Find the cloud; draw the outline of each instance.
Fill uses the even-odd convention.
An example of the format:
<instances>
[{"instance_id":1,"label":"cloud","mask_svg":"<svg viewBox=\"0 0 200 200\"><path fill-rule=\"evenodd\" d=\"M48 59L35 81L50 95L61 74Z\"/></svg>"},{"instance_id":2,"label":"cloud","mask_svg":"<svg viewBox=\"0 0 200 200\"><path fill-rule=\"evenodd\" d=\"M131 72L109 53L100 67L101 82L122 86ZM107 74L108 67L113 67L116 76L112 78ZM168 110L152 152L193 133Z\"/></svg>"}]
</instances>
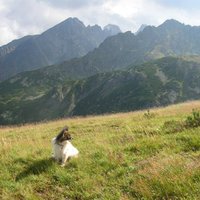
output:
<instances>
[{"instance_id":1,"label":"cloud","mask_svg":"<svg viewBox=\"0 0 200 200\"><path fill-rule=\"evenodd\" d=\"M118 0L117 3L113 1L109 1L106 5L109 12L113 14L117 14L122 17L130 24L129 29L135 31L141 24L158 25L162 23L168 19L176 19L181 22L188 24L195 25L200 25L198 20L200 16L199 12L200 4L197 0L193 0L189 1L185 0L150 0L152 1L146 0ZM191 2L190 9L187 5ZM123 24L119 24L122 26L123 28ZM180 4L176 2L180 2Z\"/></svg>"},{"instance_id":2,"label":"cloud","mask_svg":"<svg viewBox=\"0 0 200 200\"><path fill-rule=\"evenodd\" d=\"M131 30L136 31L141 24L158 25L168 19L174 18L187 24L198 25L200 16L199 12L200 4L199 0L154 0L148 1L150 0L27 0L0 0L0 33L1 31L0 40L0 46L11 41L12 40L30 34L38 34L69 17L77 17L87 25L91 25L98 24L102 26L109 24L118 24L123 31Z\"/></svg>"},{"instance_id":3,"label":"cloud","mask_svg":"<svg viewBox=\"0 0 200 200\"><path fill-rule=\"evenodd\" d=\"M8 42L16 38L18 38L28 34L36 34L40 33L51 26L59 22L63 17L63 13L58 10L57 10L52 7L48 6L44 3L35 1L36 0L28 0L30 1L24 0L0 0L0 30L1 34L0 39L0 45L4 43Z\"/></svg>"},{"instance_id":4,"label":"cloud","mask_svg":"<svg viewBox=\"0 0 200 200\"><path fill-rule=\"evenodd\" d=\"M105 0L36 0L39 2L43 2L52 6L54 6L58 8L65 9L74 9L76 10L81 8L85 8L89 6L97 6L101 5L105 2L107 1Z\"/></svg>"},{"instance_id":5,"label":"cloud","mask_svg":"<svg viewBox=\"0 0 200 200\"><path fill-rule=\"evenodd\" d=\"M170 7L181 9L190 10L199 10L200 2L200 1L196 0L156 0L157 3L165 6Z\"/></svg>"}]
</instances>

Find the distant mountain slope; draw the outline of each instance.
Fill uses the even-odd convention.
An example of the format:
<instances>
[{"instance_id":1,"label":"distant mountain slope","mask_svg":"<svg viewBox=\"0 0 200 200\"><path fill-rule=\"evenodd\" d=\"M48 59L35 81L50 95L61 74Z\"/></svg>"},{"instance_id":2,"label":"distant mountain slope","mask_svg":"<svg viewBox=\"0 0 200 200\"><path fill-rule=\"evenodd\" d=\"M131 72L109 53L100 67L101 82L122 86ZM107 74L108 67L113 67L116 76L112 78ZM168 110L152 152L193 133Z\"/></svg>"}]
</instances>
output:
<instances>
[{"instance_id":1,"label":"distant mountain slope","mask_svg":"<svg viewBox=\"0 0 200 200\"><path fill-rule=\"evenodd\" d=\"M4 45L1 47L0 48L0 59L1 59L5 56L16 50L17 47L21 44L33 37L36 37L34 36L26 36L20 39L14 40L6 45Z\"/></svg>"},{"instance_id":2,"label":"distant mountain slope","mask_svg":"<svg viewBox=\"0 0 200 200\"><path fill-rule=\"evenodd\" d=\"M103 43L101 43L99 47L90 52L86 55L78 59L75 59L56 65L42 69L39 73L57 74L58 78L64 76L72 79L81 78L87 77L101 72L106 72L124 68L130 65L135 64L140 64L153 59L161 58L167 56L182 56L195 55L198 57L200 54L200 27L195 27L187 26L178 22L174 20L168 20L161 25L157 27L147 26L143 31L136 35L130 32L120 33L114 36L105 39Z\"/></svg>"},{"instance_id":3,"label":"distant mountain slope","mask_svg":"<svg viewBox=\"0 0 200 200\"><path fill-rule=\"evenodd\" d=\"M161 59L133 67L132 67L127 71L121 71L97 75L93 77L93 83L87 84L88 85L98 86L93 90L84 98L77 103L72 113L74 115L100 114L101 113L126 111L142 109L151 107L171 104L188 100L200 98L200 63L189 62L179 58L167 57ZM86 80L91 81L91 78Z\"/></svg>"},{"instance_id":4,"label":"distant mountain slope","mask_svg":"<svg viewBox=\"0 0 200 200\"><path fill-rule=\"evenodd\" d=\"M128 111L180 102L182 101L200 98L200 64L178 58L168 57L136 66L130 67L128 70L103 73L81 80L70 80L63 77L58 79L56 75L48 74L39 76L35 74L27 72L0 83L0 124L6 124L31 122L75 115L97 114L111 112Z\"/></svg>"},{"instance_id":5,"label":"distant mountain slope","mask_svg":"<svg viewBox=\"0 0 200 200\"><path fill-rule=\"evenodd\" d=\"M177 55L175 56L186 55L199 55L200 53L200 28L199 26L195 26L185 25L175 20L168 20L164 22L164 23L157 27L148 26L143 31L138 34L138 36L149 48L149 49L146 55L150 58L159 58L164 56Z\"/></svg>"},{"instance_id":6,"label":"distant mountain slope","mask_svg":"<svg viewBox=\"0 0 200 200\"><path fill-rule=\"evenodd\" d=\"M87 77L102 72L106 72L118 69L121 69L132 64L140 64L153 59L161 58L167 56L177 56L200 55L200 27L194 27L182 24L175 20L168 20L158 27L148 26L144 28L145 29L136 35L130 32L122 33L107 38L101 43L99 47L90 52L86 55L78 59L73 59L69 61L54 65L44 69L44 73L58 73L58 75L70 77L70 79ZM41 35L29 40L25 42L28 45L20 45L13 51L2 59L0 66L0 79L5 79L6 74L14 74L19 72L19 70L24 71L46 65L61 60L67 59L70 57L79 56L83 55L85 51L82 47L91 47L88 43L92 42L94 49L94 41L102 36L102 32L108 35L118 30L115 26L109 25L102 31L99 26L85 27L78 19L69 19L51 29ZM72 44L63 47L60 39L56 40L54 37L60 28L65 30L60 33L67 32L73 38L69 41L77 41ZM85 39L79 41L73 32L80 33ZM71 22L73 25L70 29L66 28ZM30 67L29 69L26 68L27 60ZM35 46L34 50L28 51L34 46ZM92 32L90 37L87 31ZM77 46L80 51L75 50ZM55 50L61 48L60 52ZM43 41L47 45L43 45ZM71 50L67 50L68 46ZM18 66L18 62L22 63ZM28 52L25 54L21 52ZM80 31L83 30L84 34ZM60 35L58 38L62 38ZM67 38L63 39L67 41Z\"/></svg>"},{"instance_id":7,"label":"distant mountain slope","mask_svg":"<svg viewBox=\"0 0 200 200\"><path fill-rule=\"evenodd\" d=\"M120 32L120 28L114 25L110 25L106 26L103 30L100 26L96 25L92 26L85 26L81 21L76 18L69 18L61 23L46 31L40 35L34 36L28 36L18 40L16 40L0 48L0 81L5 79L11 76L23 71L27 71L38 68L53 64L62 62L76 57L80 57L84 55L95 48L99 46L102 41L109 36L114 35Z\"/></svg>"}]
</instances>

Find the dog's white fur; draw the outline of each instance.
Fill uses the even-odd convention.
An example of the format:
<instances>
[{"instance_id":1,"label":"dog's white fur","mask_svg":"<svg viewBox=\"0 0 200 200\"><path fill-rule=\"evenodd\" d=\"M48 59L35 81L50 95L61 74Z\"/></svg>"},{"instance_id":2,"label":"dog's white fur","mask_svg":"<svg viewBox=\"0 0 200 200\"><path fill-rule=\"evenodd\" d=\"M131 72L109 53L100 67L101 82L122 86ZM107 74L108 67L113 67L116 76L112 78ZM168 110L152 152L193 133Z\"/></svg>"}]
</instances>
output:
<instances>
[{"instance_id":1,"label":"dog's white fur","mask_svg":"<svg viewBox=\"0 0 200 200\"><path fill-rule=\"evenodd\" d=\"M72 157L77 157L79 153L79 151L74 147L70 141L66 140L64 141L60 144L56 143L56 137L52 139L53 154L53 158L57 161L62 163L61 166L65 166L67 160L71 158Z\"/></svg>"}]
</instances>

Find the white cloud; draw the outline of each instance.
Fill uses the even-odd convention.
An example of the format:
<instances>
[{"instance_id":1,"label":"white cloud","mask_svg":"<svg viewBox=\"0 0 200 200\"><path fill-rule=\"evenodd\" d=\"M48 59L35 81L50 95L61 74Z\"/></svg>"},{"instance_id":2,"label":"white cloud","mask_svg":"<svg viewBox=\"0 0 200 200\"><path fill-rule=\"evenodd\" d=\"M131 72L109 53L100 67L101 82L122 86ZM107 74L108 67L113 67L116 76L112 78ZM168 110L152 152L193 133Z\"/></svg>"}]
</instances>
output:
<instances>
[{"instance_id":1,"label":"white cloud","mask_svg":"<svg viewBox=\"0 0 200 200\"><path fill-rule=\"evenodd\" d=\"M89 6L97 6L101 5L105 2L107 1L105 0L36 0L39 2L45 2L45 3L53 6L54 7L60 8L63 9L72 9L76 10L82 8L87 8Z\"/></svg>"},{"instance_id":2,"label":"white cloud","mask_svg":"<svg viewBox=\"0 0 200 200\"><path fill-rule=\"evenodd\" d=\"M193 24L198 24L197 19L197 13L193 13L194 17L195 18L191 17L191 13L186 10L182 8L178 8L177 6L173 7L171 5L167 6L163 4L158 4L159 0L152 1L146 0L118 0L117 3L113 1L113 2L109 1L105 6L110 11L108 12L113 14L117 14L124 18L124 20L130 23L126 23L133 26L126 27L124 28L129 28L130 30L135 31L141 24L158 25L164 22L165 20L174 18L182 22Z\"/></svg>"},{"instance_id":3,"label":"white cloud","mask_svg":"<svg viewBox=\"0 0 200 200\"><path fill-rule=\"evenodd\" d=\"M0 33L1 31L0 40L0 45L8 42L16 38L18 38L28 34L36 34L40 33L48 28L65 19L70 14L63 10L53 8L42 2L38 2L35 0L15 0L17 1L11 0L0 0Z\"/></svg>"},{"instance_id":4,"label":"white cloud","mask_svg":"<svg viewBox=\"0 0 200 200\"><path fill-rule=\"evenodd\" d=\"M28 34L37 34L42 32L54 25L64 20L69 17L77 17L87 25L100 24L98 25L104 26L110 23L119 25L123 31L131 30L136 31L138 27L142 24L158 25L168 19L174 18L187 24L200 25L199 20L200 15L198 11L200 6L197 0L190 0L194 3L187 8L188 2L187 0L182 0L180 5L176 2L181 1L179 0L175 1L169 0L115 0L0 0L0 45L7 43L14 39L21 37Z\"/></svg>"}]
</instances>

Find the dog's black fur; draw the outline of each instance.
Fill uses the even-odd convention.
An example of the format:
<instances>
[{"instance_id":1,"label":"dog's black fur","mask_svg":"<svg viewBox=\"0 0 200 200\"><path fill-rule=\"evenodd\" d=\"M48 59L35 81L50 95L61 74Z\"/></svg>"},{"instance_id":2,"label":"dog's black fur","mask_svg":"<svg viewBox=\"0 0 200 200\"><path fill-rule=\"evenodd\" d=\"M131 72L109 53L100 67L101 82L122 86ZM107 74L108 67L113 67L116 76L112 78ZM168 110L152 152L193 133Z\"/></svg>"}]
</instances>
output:
<instances>
[{"instance_id":1,"label":"dog's black fur","mask_svg":"<svg viewBox=\"0 0 200 200\"><path fill-rule=\"evenodd\" d=\"M72 145L70 141L72 138L69 132L69 130L67 126L65 127L64 127L58 135L52 139L53 154L52 156L55 160L59 162L60 161L62 162L62 166L65 166L66 162L72 157L77 157L79 153L79 151Z\"/></svg>"},{"instance_id":2,"label":"dog's black fur","mask_svg":"<svg viewBox=\"0 0 200 200\"><path fill-rule=\"evenodd\" d=\"M56 143L59 144L66 140L71 140L72 138L69 132L68 133L69 129L66 125L66 127L64 127L61 131L56 137Z\"/></svg>"}]
</instances>

